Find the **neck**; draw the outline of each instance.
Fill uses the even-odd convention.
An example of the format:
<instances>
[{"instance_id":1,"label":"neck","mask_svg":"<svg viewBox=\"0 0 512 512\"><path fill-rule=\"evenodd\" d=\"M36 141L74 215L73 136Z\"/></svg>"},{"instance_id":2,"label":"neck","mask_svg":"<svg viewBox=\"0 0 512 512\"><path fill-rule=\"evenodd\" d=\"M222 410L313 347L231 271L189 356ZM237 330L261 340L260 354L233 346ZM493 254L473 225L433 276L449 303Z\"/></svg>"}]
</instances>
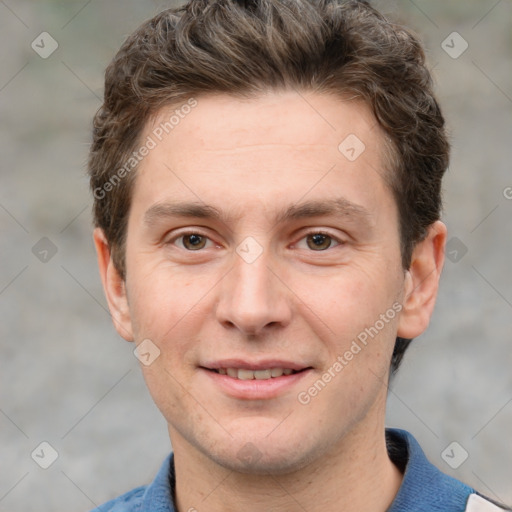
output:
<instances>
[{"instance_id":1,"label":"neck","mask_svg":"<svg viewBox=\"0 0 512 512\"><path fill-rule=\"evenodd\" d=\"M174 453L176 480L176 493L175 500L178 512L191 512L205 510L212 512L234 512L242 509L248 512L259 512L263 510L272 510L276 512L321 512L341 509L345 512L368 510L383 512L390 506L401 484L402 474L390 460L386 449L384 419L377 424L373 418L369 428L362 427L348 433L326 454L311 462L305 467L292 473L275 475L260 475L238 473L220 466L193 447L175 431L171 432Z\"/></svg>"}]
</instances>

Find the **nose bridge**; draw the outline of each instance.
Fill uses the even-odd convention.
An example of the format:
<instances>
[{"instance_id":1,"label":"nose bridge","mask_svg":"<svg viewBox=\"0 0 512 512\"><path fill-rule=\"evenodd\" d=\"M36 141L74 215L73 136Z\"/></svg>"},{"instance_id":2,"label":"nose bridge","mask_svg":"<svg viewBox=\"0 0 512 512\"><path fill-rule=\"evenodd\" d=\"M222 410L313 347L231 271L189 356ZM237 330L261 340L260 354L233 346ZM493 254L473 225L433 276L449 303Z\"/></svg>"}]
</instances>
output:
<instances>
[{"instance_id":1,"label":"nose bridge","mask_svg":"<svg viewBox=\"0 0 512 512\"><path fill-rule=\"evenodd\" d=\"M238 254L238 258L235 258L234 271L236 278L234 283L237 291L241 299L245 300L256 299L264 299L268 294L270 297L270 289L272 286L271 279L272 273L270 269L271 261L267 250L263 252L252 261L249 258L248 260Z\"/></svg>"},{"instance_id":2,"label":"nose bridge","mask_svg":"<svg viewBox=\"0 0 512 512\"><path fill-rule=\"evenodd\" d=\"M245 333L256 334L262 331L267 325L285 324L289 322L290 310L286 295L285 289L275 275L272 269L275 265L270 251L262 246L258 249L250 239L240 244L233 258L233 268L223 281L221 295L217 312L218 320L226 325L233 325Z\"/></svg>"}]
</instances>

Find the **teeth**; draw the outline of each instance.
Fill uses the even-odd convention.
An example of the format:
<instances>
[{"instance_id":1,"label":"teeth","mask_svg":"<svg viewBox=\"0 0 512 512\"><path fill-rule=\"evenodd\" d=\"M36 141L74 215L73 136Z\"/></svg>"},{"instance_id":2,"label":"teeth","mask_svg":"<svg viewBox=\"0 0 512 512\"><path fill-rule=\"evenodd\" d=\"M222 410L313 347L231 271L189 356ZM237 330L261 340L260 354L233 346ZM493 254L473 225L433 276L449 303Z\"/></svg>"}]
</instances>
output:
<instances>
[{"instance_id":1,"label":"teeth","mask_svg":"<svg viewBox=\"0 0 512 512\"><path fill-rule=\"evenodd\" d=\"M265 370L262 370L254 371L254 378L260 380L266 379L270 379L271 377L271 370L269 369Z\"/></svg>"},{"instance_id":2,"label":"teeth","mask_svg":"<svg viewBox=\"0 0 512 512\"><path fill-rule=\"evenodd\" d=\"M273 368L261 370L254 370L230 368L221 368L216 370L218 374L225 375L242 380L250 380L254 379L259 380L267 380L267 379L290 375L295 371L288 368Z\"/></svg>"},{"instance_id":3,"label":"teeth","mask_svg":"<svg viewBox=\"0 0 512 512\"><path fill-rule=\"evenodd\" d=\"M254 372L250 370L243 369L239 369L238 372L238 379L243 380L249 380L254 379Z\"/></svg>"}]
</instances>

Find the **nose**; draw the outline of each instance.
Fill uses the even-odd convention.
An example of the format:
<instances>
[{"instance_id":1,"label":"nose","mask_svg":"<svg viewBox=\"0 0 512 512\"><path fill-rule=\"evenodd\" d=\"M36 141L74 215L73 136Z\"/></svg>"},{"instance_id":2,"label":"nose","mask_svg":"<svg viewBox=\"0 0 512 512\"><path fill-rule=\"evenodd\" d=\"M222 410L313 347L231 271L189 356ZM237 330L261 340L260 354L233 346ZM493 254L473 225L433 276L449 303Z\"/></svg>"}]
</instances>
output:
<instances>
[{"instance_id":1,"label":"nose","mask_svg":"<svg viewBox=\"0 0 512 512\"><path fill-rule=\"evenodd\" d=\"M291 306L291 292L284 283L285 279L280 274L278 267L264 251L255 261L249 263L237 254L234 255L234 262L232 270L225 276L220 285L220 296L216 312L218 321L226 328L236 328L244 334L253 336L262 335L270 329L275 329L284 327L290 323L292 311Z\"/></svg>"}]
</instances>

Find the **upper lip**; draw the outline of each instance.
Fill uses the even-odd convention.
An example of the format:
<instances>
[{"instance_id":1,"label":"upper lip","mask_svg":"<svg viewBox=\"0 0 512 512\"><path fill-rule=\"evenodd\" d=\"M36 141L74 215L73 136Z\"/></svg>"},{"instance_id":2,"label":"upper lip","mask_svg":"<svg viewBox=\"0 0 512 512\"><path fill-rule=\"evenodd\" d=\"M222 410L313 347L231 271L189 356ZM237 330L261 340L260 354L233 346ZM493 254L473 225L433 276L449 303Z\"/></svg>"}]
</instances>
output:
<instances>
[{"instance_id":1,"label":"upper lip","mask_svg":"<svg viewBox=\"0 0 512 512\"><path fill-rule=\"evenodd\" d=\"M222 368L231 368L251 370L262 370L276 368L291 369L297 371L303 370L311 366L295 362L276 359L268 359L256 361L251 361L239 359L224 359L204 363L201 366L208 369L216 370Z\"/></svg>"}]
</instances>

